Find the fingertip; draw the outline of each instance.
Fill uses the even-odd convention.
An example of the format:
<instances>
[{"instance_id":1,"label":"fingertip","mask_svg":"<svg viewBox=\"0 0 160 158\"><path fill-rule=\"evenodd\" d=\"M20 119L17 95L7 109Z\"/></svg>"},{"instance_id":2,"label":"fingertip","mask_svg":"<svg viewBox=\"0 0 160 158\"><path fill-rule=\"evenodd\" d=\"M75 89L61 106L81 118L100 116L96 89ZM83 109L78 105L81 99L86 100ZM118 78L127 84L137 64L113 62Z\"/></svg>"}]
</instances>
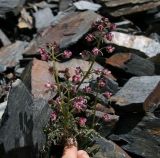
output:
<instances>
[{"instance_id":1,"label":"fingertip","mask_svg":"<svg viewBox=\"0 0 160 158\"><path fill-rule=\"evenodd\" d=\"M89 156L87 152L83 150L78 150L77 153L77 158L89 158Z\"/></svg>"}]
</instances>

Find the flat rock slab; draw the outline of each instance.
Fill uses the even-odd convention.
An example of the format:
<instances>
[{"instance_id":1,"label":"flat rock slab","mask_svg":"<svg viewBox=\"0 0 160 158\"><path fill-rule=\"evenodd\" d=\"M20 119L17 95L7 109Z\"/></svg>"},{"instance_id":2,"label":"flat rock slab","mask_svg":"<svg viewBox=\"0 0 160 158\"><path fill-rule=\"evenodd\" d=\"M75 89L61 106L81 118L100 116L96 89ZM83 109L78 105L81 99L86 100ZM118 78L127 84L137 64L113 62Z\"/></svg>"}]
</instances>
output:
<instances>
[{"instance_id":1,"label":"flat rock slab","mask_svg":"<svg viewBox=\"0 0 160 158\"><path fill-rule=\"evenodd\" d=\"M79 10L90 10L97 11L102 7L100 6L102 5L98 4L95 3L82 0L79 1L72 4Z\"/></svg>"},{"instance_id":2,"label":"flat rock slab","mask_svg":"<svg viewBox=\"0 0 160 158\"><path fill-rule=\"evenodd\" d=\"M0 17L5 17L5 14L9 12L12 12L17 14L18 13L25 2L27 0L0 0Z\"/></svg>"},{"instance_id":3,"label":"flat rock slab","mask_svg":"<svg viewBox=\"0 0 160 158\"><path fill-rule=\"evenodd\" d=\"M74 59L74 58L70 60L62 63L57 62L56 64L57 64L56 66L59 71L63 71L67 68L69 68L69 71L71 78L75 75L75 71L76 67L80 67L85 73L89 68L91 63L87 61L80 59ZM103 69L103 67L97 63L95 62L93 66L93 69ZM96 76L94 75L93 75L94 77Z\"/></svg>"},{"instance_id":4,"label":"flat rock slab","mask_svg":"<svg viewBox=\"0 0 160 158\"><path fill-rule=\"evenodd\" d=\"M118 133L117 135L115 134L110 136L110 139L117 142L119 141L122 142L123 140L124 144L124 145L121 146L124 150L134 154L136 156L134 157L151 158L159 158L160 156L159 143L160 145L160 118L157 118L151 115L149 116L150 115L146 116L131 130L127 133ZM126 128L128 126L126 123L122 123L120 127L118 128L122 129ZM130 122L129 122L130 124L132 123Z\"/></svg>"},{"instance_id":5,"label":"flat rock slab","mask_svg":"<svg viewBox=\"0 0 160 158\"><path fill-rule=\"evenodd\" d=\"M48 92L46 87L45 89L45 84L49 82L52 83L56 82L55 81L53 76L49 71L49 64L47 62L36 59L33 59L33 60L27 67L22 74L21 78L35 99L36 98L42 98L46 100L51 99L51 97L54 97L56 93L54 93L49 91Z\"/></svg>"},{"instance_id":6,"label":"flat rock slab","mask_svg":"<svg viewBox=\"0 0 160 158\"><path fill-rule=\"evenodd\" d=\"M100 15L97 14L91 11L86 11L84 12L74 12L67 15L63 18L62 18L58 24L52 27L50 27L41 32L39 36L35 39L34 39L35 41L31 43L31 44L25 53L26 54L35 54L38 50L39 47L45 47L46 43L54 43L55 40L60 47L60 48L64 48L77 42L82 36L88 32L92 25L92 24Z\"/></svg>"},{"instance_id":7,"label":"flat rock slab","mask_svg":"<svg viewBox=\"0 0 160 158\"><path fill-rule=\"evenodd\" d=\"M150 9L156 8L156 7L160 6L160 4L159 0L101 0L103 3L104 1L104 3L107 8L109 14L115 17L124 16L122 15L127 15L139 12L146 11Z\"/></svg>"},{"instance_id":8,"label":"flat rock slab","mask_svg":"<svg viewBox=\"0 0 160 158\"><path fill-rule=\"evenodd\" d=\"M45 9L41 9L35 13L34 12L35 21L35 25L38 30L42 29L51 25L51 24L54 20L54 17L51 9L49 8L43 8Z\"/></svg>"},{"instance_id":9,"label":"flat rock slab","mask_svg":"<svg viewBox=\"0 0 160 158\"><path fill-rule=\"evenodd\" d=\"M95 147L99 148L99 151L98 152L94 154L93 158L131 158L126 152L113 142L102 137L98 137L100 138L95 138L95 146L94 144L93 148Z\"/></svg>"},{"instance_id":10,"label":"flat rock slab","mask_svg":"<svg viewBox=\"0 0 160 158\"><path fill-rule=\"evenodd\" d=\"M0 49L0 65L2 65L8 68L13 67L14 67L18 64L19 60L23 58L22 55L24 52L24 51L28 44L27 42L17 41L16 42L12 44L7 46Z\"/></svg>"},{"instance_id":11,"label":"flat rock slab","mask_svg":"<svg viewBox=\"0 0 160 158\"><path fill-rule=\"evenodd\" d=\"M144 102L148 96L153 90L156 86L160 80L160 76L144 76L140 77L133 77L113 96L109 99L113 102L115 102L115 108L120 109L131 112L139 111L143 111L143 104Z\"/></svg>"},{"instance_id":12,"label":"flat rock slab","mask_svg":"<svg viewBox=\"0 0 160 158\"><path fill-rule=\"evenodd\" d=\"M160 81L155 88L149 95L146 99L144 103L144 110L147 112L154 112L155 110L159 108L160 104Z\"/></svg>"},{"instance_id":13,"label":"flat rock slab","mask_svg":"<svg viewBox=\"0 0 160 158\"><path fill-rule=\"evenodd\" d=\"M111 57L106 59L106 64L113 66L115 68L121 69L122 70L127 73L138 76L153 75L155 71L155 69L154 64L150 61L139 56L135 54L129 53L118 53L111 56Z\"/></svg>"},{"instance_id":14,"label":"flat rock slab","mask_svg":"<svg viewBox=\"0 0 160 158\"><path fill-rule=\"evenodd\" d=\"M11 44L11 42L2 30L0 28L0 41L2 42L3 46L7 46L7 45Z\"/></svg>"},{"instance_id":15,"label":"flat rock slab","mask_svg":"<svg viewBox=\"0 0 160 158\"><path fill-rule=\"evenodd\" d=\"M123 47L137 50L143 53L147 56L149 57L153 57L160 53L160 43L155 41L155 40L149 38L144 36L132 35L127 34L119 32L112 32L114 37L112 41L110 42L116 45L121 46Z\"/></svg>"},{"instance_id":16,"label":"flat rock slab","mask_svg":"<svg viewBox=\"0 0 160 158\"><path fill-rule=\"evenodd\" d=\"M7 158L15 157L31 158L35 157L36 158L40 157L39 152L40 148L41 149L45 142L45 136L43 132L43 127L45 126L49 119L49 115L50 111L47 101L46 101L42 99L38 99L34 100L32 96L26 87L20 80L16 80L13 84L8 98L8 102L6 110L3 116L2 121L0 127L0 141L1 147L0 145L1 156Z\"/></svg>"}]
</instances>

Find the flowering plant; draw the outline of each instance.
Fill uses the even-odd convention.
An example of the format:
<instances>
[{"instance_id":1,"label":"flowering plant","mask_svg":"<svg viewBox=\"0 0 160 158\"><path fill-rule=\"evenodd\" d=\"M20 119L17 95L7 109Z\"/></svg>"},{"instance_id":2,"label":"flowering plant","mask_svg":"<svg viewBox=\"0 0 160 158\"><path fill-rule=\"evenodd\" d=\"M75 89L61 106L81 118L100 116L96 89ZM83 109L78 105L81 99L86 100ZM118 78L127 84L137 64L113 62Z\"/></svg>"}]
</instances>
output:
<instances>
[{"instance_id":1,"label":"flowering plant","mask_svg":"<svg viewBox=\"0 0 160 158\"><path fill-rule=\"evenodd\" d=\"M100 90L105 87L106 83L106 78L110 75L110 71L106 69L93 69L94 64L97 56L103 56L103 49L109 53L113 53L114 49L110 44L100 49L100 47L104 39L111 41L112 37L111 31L115 29L115 25L109 22L108 18L101 18L94 23L92 33L87 34L85 38L86 41L93 44L93 48L91 51L85 50L80 53L83 59L88 60L91 62L89 67L87 71L83 71L80 67L75 67L75 74L71 76L70 72L68 67L62 71L58 71L56 62L59 61L59 58L69 58L72 56L72 52L68 50L64 50L61 54L56 43L51 44L47 44L47 50L40 48L41 59L52 63L49 69L50 73L52 73L55 79L55 83L46 82L45 87L50 91L54 91L58 94L49 100L50 108L51 106L52 111L50 115L50 121L45 128L45 132L47 136L47 143L46 147L50 148L49 147L54 144L54 145L58 144L65 143L68 138L78 139L83 137L84 138L92 138L92 133L96 128L96 105L98 102L97 95ZM96 87L97 91L95 94L93 88L89 85L82 87L83 84L87 77L89 79L92 74L96 74ZM103 93L103 96L108 99L112 94L108 91ZM106 121L110 118L107 116L106 112L102 118ZM61 80L60 75L63 76L63 80ZM90 99L92 95L95 98Z\"/></svg>"}]
</instances>

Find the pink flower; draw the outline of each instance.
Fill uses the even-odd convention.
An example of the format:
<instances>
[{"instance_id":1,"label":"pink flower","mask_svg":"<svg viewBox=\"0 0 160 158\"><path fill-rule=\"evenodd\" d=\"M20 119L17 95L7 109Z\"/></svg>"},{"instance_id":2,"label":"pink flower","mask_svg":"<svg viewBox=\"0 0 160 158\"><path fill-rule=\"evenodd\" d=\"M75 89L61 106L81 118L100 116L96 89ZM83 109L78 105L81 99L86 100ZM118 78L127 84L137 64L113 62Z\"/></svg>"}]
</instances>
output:
<instances>
[{"instance_id":1,"label":"pink flower","mask_svg":"<svg viewBox=\"0 0 160 158\"><path fill-rule=\"evenodd\" d=\"M92 42L94 40L94 36L92 34L88 34L85 38L88 42Z\"/></svg>"},{"instance_id":2,"label":"pink flower","mask_svg":"<svg viewBox=\"0 0 160 158\"><path fill-rule=\"evenodd\" d=\"M112 53L115 49L115 47L113 47L110 45L111 46L107 46L106 49L108 52L108 53Z\"/></svg>"},{"instance_id":3,"label":"pink flower","mask_svg":"<svg viewBox=\"0 0 160 158\"><path fill-rule=\"evenodd\" d=\"M104 117L102 117L105 122L109 122L110 121L110 117L107 113L102 116Z\"/></svg>"},{"instance_id":4,"label":"pink flower","mask_svg":"<svg viewBox=\"0 0 160 158\"><path fill-rule=\"evenodd\" d=\"M104 80L102 79L100 79L98 83L98 87L101 88L105 87L106 84Z\"/></svg>"},{"instance_id":5,"label":"pink flower","mask_svg":"<svg viewBox=\"0 0 160 158\"><path fill-rule=\"evenodd\" d=\"M79 75L75 75L72 77L72 81L75 85L76 84L80 83L81 79L81 76Z\"/></svg>"},{"instance_id":6,"label":"pink flower","mask_svg":"<svg viewBox=\"0 0 160 158\"><path fill-rule=\"evenodd\" d=\"M72 56L72 52L68 50L66 50L64 51L62 56L65 58L70 58Z\"/></svg>"},{"instance_id":7,"label":"pink flower","mask_svg":"<svg viewBox=\"0 0 160 158\"><path fill-rule=\"evenodd\" d=\"M112 95L113 94L109 92L105 92L104 94L103 92L103 96L107 98L108 100Z\"/></svg>"},{"instance_id":8,"label":"pink flower","mask_svg":"<svg viewBox=\"0 0 160 158\"><path fill-rule=\"evenodd\" d=\"M95 57L99 55L99 54L103 55L101 51L97 48L95 48L97 47L93 48L92 53Z\"/></svg>"},{"instance_id":9,"label":"pink flower","mask_svg":"<svg viewBox=\"0 0 160 158\"><path fill-rule=\"evenodd\" d=\"M97 26L99 27L97 27L99 31L103 31L104 30L104 26L101 24L99 25Z\"/></svg>"},{"instance_id":10,"label":"pink flower","mask_svg":"<svg viewBox=\"0 0 160 158\"><path fill-rule=\"evenodd\" d=\"M91 93L92 92L92 88L89 86L85 86L85 88L83 88L83 91L86 93Z\"/></svg>"},{"instance_id":11,"label":"pink flower","mask_svg":"<svg viewBox=\"0 0 160 158\"><path fill-rule=\"evenodd\" d=\"M47 84L46 82L44 86L48 89L52 89L56 88L56 85L54 85L50 82L47 82Z\"/></svg>"},{"instance_id":12,"label":"pink flower","mask_svg":"<svg viewBox=\"0 0 160 158\"><path fill-rule=\"evenodd\" d=\"M46 61L50 60L49 59L49 56L47 52L46 52L44 48L40 48L39 51L41 56L41 60Z\"/></svg>"},{"instance_id":13,"label":"pink flower","mask_svg":"<svg viewBox=\"0 0 160 158\"><path fill-rule=\"evenodd\" d=\"M85 124L87 120L86 118L82 117L80 117L78 122L81 127L85 126Z\"/></svg>"},{"instance_id":14,"label":"pink flower","mask_svg":"<svg viewBox=\"0 0 160 158\"><path fill-rule=\"evenodd\" d=\"M111 41L113 37L113 34L112 33L108 33L104 35L104 39L105 38L109 41Z\"/></svg>"},{"instance_id":15,"label":"pink flower","mask_svg":"<svg viewBox=\"0 0 160 158\"><path fill-rule=\"evenodd\" d=\"M52 112L50 115L50 118L52 122L56 120L57 118L57 113L56 112Z\"/></svg>"},{"instance_id":16,"label":"pink flower","mask_svg":"<svg viewBox=\"0 0 160 158\"><path fill-rule=\"evenodd\" d=\"M105 76L107 76L111 74L111 73L112 72L107 69L103 69L102 74Z\"/></svg>"},{"instance_id":17,"label":"pink flower","mask_svg":"<svg viewBox=\"0 0 160 158\"><path fill-rule=\"evenodd\" d=\"M75 98L74 97L73 104L73 108L78 112L84 111L87 107L87 101L83 96L79 96Z\"/></svg>"},{"instance_id":18,"label":"pink flower","mask_svg":"<svg viewBox=\"0 0 160 158\"><path fill-rule=\"evenodd\" d=\"M111 31L116 30L116 26L117 28L116 24L111 24L110 29Z\"/></svg>"}]
</instances>

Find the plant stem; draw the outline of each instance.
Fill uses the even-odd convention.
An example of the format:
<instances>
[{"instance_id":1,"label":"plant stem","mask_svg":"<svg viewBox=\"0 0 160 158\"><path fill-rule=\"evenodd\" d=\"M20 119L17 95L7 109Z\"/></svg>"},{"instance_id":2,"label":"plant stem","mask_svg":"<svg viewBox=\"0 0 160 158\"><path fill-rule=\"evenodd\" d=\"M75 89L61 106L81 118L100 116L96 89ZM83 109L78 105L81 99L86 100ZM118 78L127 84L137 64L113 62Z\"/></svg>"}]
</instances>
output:
<instances>
[{"instance_id":1,"label":"plant stem","mask_svg":"<svg viewBox=\"0 0 160 158\"><path fill-rule=\"evenodd\" d=\"M88 70L84 76L83 77L77 88L77 91L81 85L85 79L86 79L90 72L94 64L95 60L95 57L92 61L92 62Z\"/></svg>"},{"instance_id":2,"label":"plant stem","mask_svg":"<svg viewBox=\"0 0 160 158\"><path fill-rule=\"evenodd\" d=\"M95 120L96 110L97 101L98 91L96 93L94 105L93 110L93 114L92 127L94 129Z\"/></svg>"}]
</instances>

